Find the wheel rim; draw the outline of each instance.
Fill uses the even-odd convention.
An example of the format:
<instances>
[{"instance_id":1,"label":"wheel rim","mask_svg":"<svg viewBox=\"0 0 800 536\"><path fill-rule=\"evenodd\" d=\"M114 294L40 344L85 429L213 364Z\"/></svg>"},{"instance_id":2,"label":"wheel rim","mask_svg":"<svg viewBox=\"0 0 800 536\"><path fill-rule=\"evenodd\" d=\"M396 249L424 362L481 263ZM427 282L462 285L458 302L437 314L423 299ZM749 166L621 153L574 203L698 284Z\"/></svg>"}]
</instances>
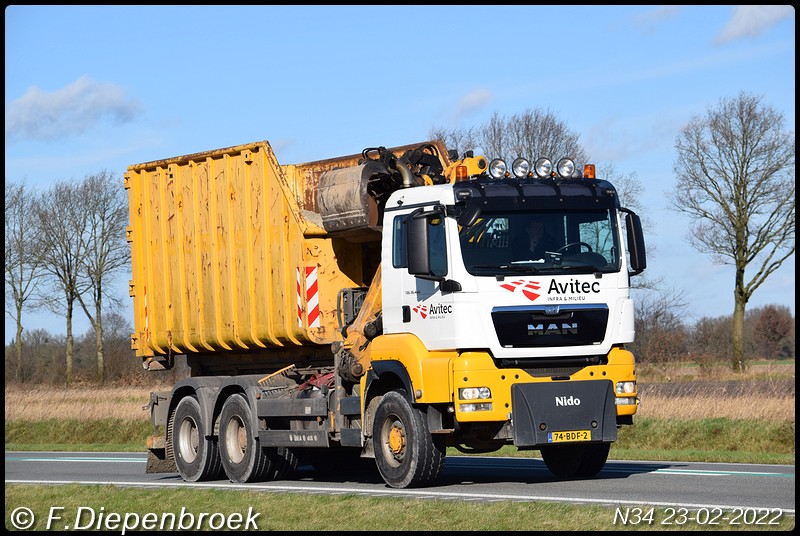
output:
<instances>
[{"instance_id":1,"label":"wheel rim","mask_svg":"<svg viewBox=\"0 0 800 536\"><path fill-rule=\"evenodd\" d=\"M391 417L386 419L383 426L382 443L387 459L394 462L398 465L403 462L406 452L406 432L403 423L395 417Z\"/></svg>"},{"instance_id":2,"label":"wheel rim","mask_svg":"<svg viewBox=\"0 0 800 536\"><path fill-rule=\"evenodd\" d=\"M239 464L244 459L247 446L247 434L246 429L242 421L236 417L232 417L229 421L226 430L225 439L226 451L231 462Z\"/></svg>"},{"instance_id":3,"label":"wheel rim","mask_svg":"<svg viewBox=\"0 0 800 536\"><path fill-rule=\"evenodd\" d=\"M193 463L197 456L199 445L199 430L196 423L193 419L186 417L181 423L179 430L179 437L178 446L181 457L188 463Z\"/></svg>"}]
</instances>

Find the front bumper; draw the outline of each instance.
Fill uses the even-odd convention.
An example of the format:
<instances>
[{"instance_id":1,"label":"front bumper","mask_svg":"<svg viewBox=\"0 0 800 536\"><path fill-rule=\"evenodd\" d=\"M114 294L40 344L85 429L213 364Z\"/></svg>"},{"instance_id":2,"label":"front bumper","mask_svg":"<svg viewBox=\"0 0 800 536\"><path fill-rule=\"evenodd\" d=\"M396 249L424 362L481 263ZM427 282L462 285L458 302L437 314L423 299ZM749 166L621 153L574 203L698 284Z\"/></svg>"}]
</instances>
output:
<instances>
[{"instance_id":1,"label":"front bumper","mask_svg":"<svg viewBox=\"0 0 800 536\"><path fill-rule=\"evenodd\" d=\"M513 385L511 391L513 412L512 417L513 441L517 447L537 447L552 444L555 437L552 432L581 431L580 436L591 442L612 442L617 440L616 414L614 390L612 382L608 380L591 380L589 381L562 381L549 383L525 384Z\"/></svg>"}]
</instances>

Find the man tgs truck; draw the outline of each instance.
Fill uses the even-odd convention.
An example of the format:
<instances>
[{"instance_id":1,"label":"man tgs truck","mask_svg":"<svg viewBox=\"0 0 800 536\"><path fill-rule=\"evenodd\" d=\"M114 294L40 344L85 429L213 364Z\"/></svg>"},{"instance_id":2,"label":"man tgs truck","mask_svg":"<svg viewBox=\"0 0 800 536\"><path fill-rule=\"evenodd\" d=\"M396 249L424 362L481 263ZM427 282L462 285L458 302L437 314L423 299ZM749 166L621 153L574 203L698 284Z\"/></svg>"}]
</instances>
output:
<instances>
[{"instance_id":1,"label":"man tgs truck","mask_svg":"<svg viewBox=\"0 0 800 536\"><path fill-rule=\"evenodd\" d=\"M295 165L279 165L269 144L265 141L128 166L124 181L129 196L134 326L131 345L147 370L167 370L183 355L192 373L168 390L152 393L149 406L155 433L148 440L148 472L177 472L186 482L226 478L237 483L286 478L299 466L348 468L372 458L386 484L398 488L431 485L442 469L448 447L466 453L492 452L505 445L538 452L554 475L566 478L593 476L603 468L619 427L632 424L638 405L635 359L626 346L634 340L634 306L630 296L630 277L646 268L645 249L639 217L622 206L613 184L596 177L592 164L578 170L571 159L519 158L510 164L467 153L460 158L436 141L391 148L369 147L358 154ZM544 224L552 248L537 255L526 249L526 228L533 217Z\"/></svg>"}]
</instances>

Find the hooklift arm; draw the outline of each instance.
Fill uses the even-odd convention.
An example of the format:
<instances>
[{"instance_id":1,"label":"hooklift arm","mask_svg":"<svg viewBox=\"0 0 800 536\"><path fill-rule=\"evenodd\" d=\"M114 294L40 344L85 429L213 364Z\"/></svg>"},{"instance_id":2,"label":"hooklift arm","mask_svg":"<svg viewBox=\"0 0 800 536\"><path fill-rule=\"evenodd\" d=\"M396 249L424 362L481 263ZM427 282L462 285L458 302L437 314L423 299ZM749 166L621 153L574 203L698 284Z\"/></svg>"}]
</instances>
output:
<instances>
[{"instance_id":1,"label":"hooklift arm","mask_svg":"<svg viewBox=\"0 0 800 536\"><path fill-rule=\"evenodd\" d=\"M341 343L334 343L340 345L336 352L340 368L339 372L345 379L355 382L368 370L370 361L370 355L369 342L382 333L382 285L380 265L365 296L360 310L352 324L345 328L345 340Z\"/></svg>"}]
</instances>

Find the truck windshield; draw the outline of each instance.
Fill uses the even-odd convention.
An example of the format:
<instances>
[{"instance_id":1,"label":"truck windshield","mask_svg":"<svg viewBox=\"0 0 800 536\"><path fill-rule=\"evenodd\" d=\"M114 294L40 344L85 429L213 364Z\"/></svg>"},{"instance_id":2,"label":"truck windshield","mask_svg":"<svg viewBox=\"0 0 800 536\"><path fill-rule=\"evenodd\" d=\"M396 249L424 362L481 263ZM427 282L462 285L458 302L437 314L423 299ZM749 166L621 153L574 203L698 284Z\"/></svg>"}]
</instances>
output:
<instances>
[{"instance_id":1,"label":"truck windshield","mask_svg":"<svg viewBox=\"0 0 800 536\"><path fill-rule=\"evenodd\" d=\"M619 271L620 259L619 236L615 211L606 209L600 210L545 212L494 212L484 210L475 224L469 227L462 226L459 231L461 249L466 268L470 274L483 276L540 273L554 274L608 272Z\"/></svg>"}]
</instances>

